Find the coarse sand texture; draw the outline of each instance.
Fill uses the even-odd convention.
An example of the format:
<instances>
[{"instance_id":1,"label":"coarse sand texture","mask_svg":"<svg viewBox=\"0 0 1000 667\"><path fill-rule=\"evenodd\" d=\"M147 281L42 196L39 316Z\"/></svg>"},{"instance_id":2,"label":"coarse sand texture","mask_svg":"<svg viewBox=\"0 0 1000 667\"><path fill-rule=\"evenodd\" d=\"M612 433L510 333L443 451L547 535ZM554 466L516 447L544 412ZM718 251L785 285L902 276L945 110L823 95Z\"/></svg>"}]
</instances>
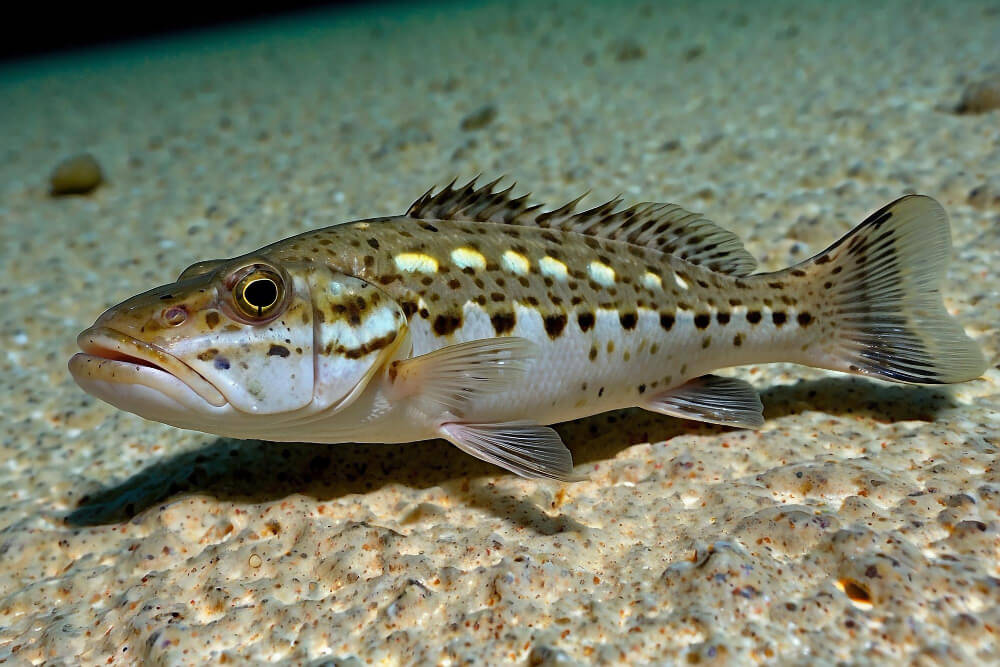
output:
<instances>
[{"instance_id":1,"label":"coarse sand texture","mask_svg":"<svg viewBox=\"0 0 1000 667\"><path fill-rule=\"evenodd\" d=\"M983 2L520 2L374 5L0 66L0 426L0 661L9 664L531 664L987 664L1000 656L1000 276L1000 4ZM345 220L399 214L427 188L482 173L486 181L505 173L537 201L561 203L589 190L585 205L622 193L627 201L675 202L735 232L767 272L814 255L880 206L909 192L930 195L949 211L953 252L941 292L946 306L983 350L989 365L983 378L950 386L904 386L785 364L727 369L760 391L766 420L761 430L736 430L627 409L557 426L586 482L524 480L437 441L403 445L314 445L230 440L144 421L81 392L65 369L79 333L110 305L173 279L194 261L235 256L296 233Z\"/></svg>"}]
</instances>

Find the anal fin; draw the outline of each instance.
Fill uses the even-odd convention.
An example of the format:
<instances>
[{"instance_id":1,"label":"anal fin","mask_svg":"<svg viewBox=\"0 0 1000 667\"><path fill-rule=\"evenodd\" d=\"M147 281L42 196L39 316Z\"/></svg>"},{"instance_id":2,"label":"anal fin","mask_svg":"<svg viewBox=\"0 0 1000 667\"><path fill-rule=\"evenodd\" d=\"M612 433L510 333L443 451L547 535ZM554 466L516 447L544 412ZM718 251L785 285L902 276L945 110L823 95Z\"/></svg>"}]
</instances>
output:
<instances>
[{"instance_id":1,"label":"anal fin","mask_svg":"<svg viewBox=\"0 0 1000 667\"><path fill-rule=\"evenodd\" d=\"M711 375L705 375L650 398L639 405L644 409L676 417L742 428L760 428L764 423L762 403L756 390L748 383L742 380Z\"/></svg>"},{"instance_id":2,"label":"anal fin","mask_svg":"<svg viewBox=\"0 0 1000 667\"><path fill-rule=\"evenodd\" d=\"M546 478L564 481L580 481L585 478L573 474L572 455L554 429L529 422L521 421L491 424L446 423L440 427L441 436L472 456L499 466L525 478Z\"/></svg>"}]
</instances>

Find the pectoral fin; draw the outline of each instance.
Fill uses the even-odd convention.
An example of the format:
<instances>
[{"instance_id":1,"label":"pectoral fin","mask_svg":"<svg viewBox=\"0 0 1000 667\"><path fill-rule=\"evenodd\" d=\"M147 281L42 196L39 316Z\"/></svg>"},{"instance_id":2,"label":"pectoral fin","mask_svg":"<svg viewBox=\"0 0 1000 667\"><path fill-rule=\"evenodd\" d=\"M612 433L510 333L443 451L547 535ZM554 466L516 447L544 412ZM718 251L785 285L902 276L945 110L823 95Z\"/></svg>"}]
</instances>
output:
<instances>
[{"instance_id":1,"label":"pectoral fin","mask_svg":"<svg viewBox=\"0 0 1000 667\"><path fill-rule=\"evenodd\" d=\"M504 391L523 376L535 347L528 339L517 337L505 337L476 340L449 346L412 358L393 362L388 371L393 398L415 397L424 403L428 410L448 411L460 417L468 402L478 395Z\"/></svg>"},{"instance_id":2,"label":"pectoral fin","mask_svg":"<svg viewBox=\"0 0 1000 667\"><path fill-rule=\"evenodd\" d=\"M760 428L764 423L762 403L756 390L748 383L742 380L711 375L705 375L653 397L640 405L644 409L676 417L743 428Z\"/></svg>"},{"instance_id":3,"label":"pectoral fin","mask_svg":"<svg viewBox=\"0 0 1000 667\"><path fill-rule=\"evenodd\" d=\"M548 478L563 481L581 481L584 477L574 475L572 456L557 433L550 427L540 426L530 422L507 422L509 423L485 424L448 423L441 426L440 432L442 436L470 455L497 465L525 478Z\"/></svg>"}]
</instances>

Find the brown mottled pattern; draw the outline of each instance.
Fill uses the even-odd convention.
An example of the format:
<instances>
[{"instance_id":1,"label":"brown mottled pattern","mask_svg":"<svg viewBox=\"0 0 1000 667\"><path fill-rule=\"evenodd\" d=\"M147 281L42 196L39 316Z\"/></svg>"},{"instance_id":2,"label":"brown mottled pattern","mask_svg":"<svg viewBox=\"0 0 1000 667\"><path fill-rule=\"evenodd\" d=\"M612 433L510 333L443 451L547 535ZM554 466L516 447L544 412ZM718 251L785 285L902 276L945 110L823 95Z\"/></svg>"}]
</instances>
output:
<instances>
[{"instance_id":1,"label":"brown mottled pattern","mask_svg":"<svg viewBox=\"0 0 1000 667\"><path fill-rule=\"evenodd\" d=\"M730 326L734 332L761 323L763 312L774 325L812 323L814 315L797 308L798 290L808 280L776 274L740 277L717 273L650 248L559 230L471 221L421 221L399 216L348 223L302 234L270 246L259 253L281 261L324 261L334 270L353 275L378 286L399 303L408 319L419 317L428 320L436 334L445 337L460 327L464 305L475 302L489 315L497 335L509 334L515 326L514 304L537 309L551 338L556 338L572 326L585 332L593 326L592 315L599 309L617 310L624 331L634 327L639 309L658 311L663 331L675 330L679 310L689 311L698 330ZM436 272L400 271L395 258L404 253L424 254L437 262ZM483 268L457 266L451 252L462 247L483 255ZM540 262L547 257L560 261L568 268L565 279L543 275ZM592 262L600 262L614 270L614 282L605 285L595 280L588 268ZM522 275L505 264L503 257L508 250L525 256L531 269ZM660 278L662 289L643 281L648 271ZM730 315L734 307L746 308L746 314L737 321ZM738 348L747 338L730 335L725 338ZM683 288L676 283L675 274L688 286Z\"/></svg>"}]
</instances>

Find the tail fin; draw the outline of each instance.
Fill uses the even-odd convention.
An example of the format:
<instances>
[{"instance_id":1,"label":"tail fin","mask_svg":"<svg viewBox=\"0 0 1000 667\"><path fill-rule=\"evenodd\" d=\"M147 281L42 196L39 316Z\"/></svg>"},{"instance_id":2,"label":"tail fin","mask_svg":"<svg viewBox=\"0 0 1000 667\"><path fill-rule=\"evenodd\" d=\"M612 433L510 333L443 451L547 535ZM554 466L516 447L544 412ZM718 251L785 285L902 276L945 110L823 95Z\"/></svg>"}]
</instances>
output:
<instances>
[{"instance_id":1,"label":"tail fin","mask_svg":"<svg viewBox=\"0 0 1000 667\"><path fill-rule=\"evenodd\" d=\"M974 379L983 373L986 363L978 346L946 311L939 291L951 250L950 232L946 213L939 203L927 196L911 195L902 197L880 209L829 248L796 268L805 271L820 290L820 300L825 302L824 315L834 323L831 339L819 343L823 349L822 367L908 383L953 383Z\"/></svg>"}]
</instances>

